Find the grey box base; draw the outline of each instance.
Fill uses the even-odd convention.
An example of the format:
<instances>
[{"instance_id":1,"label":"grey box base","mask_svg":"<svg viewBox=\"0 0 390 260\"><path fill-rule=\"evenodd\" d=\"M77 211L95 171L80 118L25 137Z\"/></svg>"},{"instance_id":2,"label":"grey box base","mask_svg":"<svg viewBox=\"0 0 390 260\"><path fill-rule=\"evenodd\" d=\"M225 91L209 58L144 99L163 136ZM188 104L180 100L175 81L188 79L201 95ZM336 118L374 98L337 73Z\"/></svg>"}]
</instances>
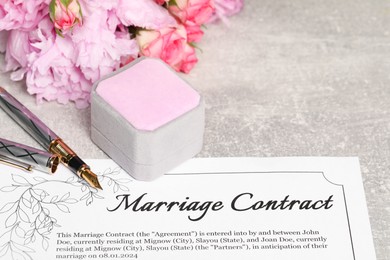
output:
<instances>
[{"instance_id":1,"label":"grey box base","mask_svg":"<svg viewBox=\"0 0 390 260\"><path fill-rule=\"evenodd\" d=\"M131 63L129 65L106 77L95 83L91 96L91 140L119 165L132 176L136 179L147 181L155 179L177 166L184 161L191 158L201 151L203 142L203 137L205 125L205 107L203 98L200 98L199 104L194 108L153 131L146 131L137 129L131 124L100 96L96 92L99 82L113 76L130 67Z\"/></svg>"},{"instance_id":2,"label":"grey box base","mask_svg":"<svg viewBox=\"0 0 390 260\"><path fill-rule=\"evenodd\" d=\"M155 179L176 166L200 152L202 147L205 121L203 98L198 106L168 123L153 131L143 131L136 129L99 96L93 92L91 119L91 139L96 144L109 156L134 178L140 180L146 181Z\"/></svg>"},{"instance_id":3,"label":"grey box base","mask_svg":"<svg viewBox=\"0 0 390 260\"><path fill-rule=\"evenodd\" d=\"M193 157L201 151L203 143L203 139L198 139L187 145L178 150L163 160L152 165L140 164L135 162L128 157L111 142L105 137L93 126L91 129L91 137L94 143L100 147L104 151L121 167L130 175L138 180L146 181L150 181L158 177L172 169L177 166L184 161Z\"/></svg>"}]
</instances>

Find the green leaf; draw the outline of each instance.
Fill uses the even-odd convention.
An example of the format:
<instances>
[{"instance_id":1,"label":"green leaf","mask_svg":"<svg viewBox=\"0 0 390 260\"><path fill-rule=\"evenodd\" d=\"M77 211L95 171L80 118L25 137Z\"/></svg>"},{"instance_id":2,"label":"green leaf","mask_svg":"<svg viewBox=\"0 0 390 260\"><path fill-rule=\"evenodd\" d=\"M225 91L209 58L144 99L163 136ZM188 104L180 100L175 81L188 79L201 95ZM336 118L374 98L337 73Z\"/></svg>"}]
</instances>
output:
<instances>
[{"instance_id":1,"label":"green leaf","mask_svg":"<svg viewBox=\"0 0 390 260\"><path fill-rule=\"evenodd\" d=\"M69 7L67 6L74 0L60 0L60 1L65 7Z\"/></svg>"},{"instance_id":2,"label":"green leaf","mask_svg":"<svg viewBox=\"0 0 390 260\"><path fill-rule=\"evenodd\" d=\"M55 29L55 30L57 34L58 35L63 38L64 38L63 34L62 34L61 30L60 30L56 28Z\"/></svg>"},{"instance_id":3,"label":"green leaf","mask_svg":"<svg viewBox=\"0 0 390 260\"><path fill-rule=\"evenodd\" d=\"M55 12L55 4L56 0L52 0L49 5L50 18L53 20L54 20Z\"/></svg>"},{"instance_id":4,"label":"green leaf","mask_svg":"<svg viewBox=\"0 0 390 260\"><path fill-rule=\"evenodd\" d=\"M168 6L178 6L176 0L169 0L168 2Z\"/></svg>"}]
</instances>

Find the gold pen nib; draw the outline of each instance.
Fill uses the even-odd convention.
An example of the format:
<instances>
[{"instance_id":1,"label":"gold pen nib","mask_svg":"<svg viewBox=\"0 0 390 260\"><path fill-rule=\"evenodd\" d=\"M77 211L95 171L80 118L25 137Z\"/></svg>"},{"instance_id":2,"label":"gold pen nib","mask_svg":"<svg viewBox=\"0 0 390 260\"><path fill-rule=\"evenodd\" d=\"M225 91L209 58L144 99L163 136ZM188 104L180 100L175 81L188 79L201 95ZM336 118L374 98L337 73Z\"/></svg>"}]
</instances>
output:
<instances>
[{"instance_id":1,"label":"gold pen nib","mask_svg":"<svg viewBox=\"0 0 390 260\"><path fill-rule=\"evenodd\" d=\"M98 180L97 175L92 172L89 168L84 168L79 171L79 173L81 178L85 180L88 184L95 188L97 188L103 190Z\"/></svg>"}]
</instances>

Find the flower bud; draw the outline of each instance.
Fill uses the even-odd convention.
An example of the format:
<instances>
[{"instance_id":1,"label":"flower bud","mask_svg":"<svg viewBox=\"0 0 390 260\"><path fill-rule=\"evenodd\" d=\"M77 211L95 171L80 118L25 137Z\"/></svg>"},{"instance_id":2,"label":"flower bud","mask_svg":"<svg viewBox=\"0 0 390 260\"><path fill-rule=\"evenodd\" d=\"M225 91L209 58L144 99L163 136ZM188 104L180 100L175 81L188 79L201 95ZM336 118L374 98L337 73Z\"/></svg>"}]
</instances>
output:
<instances>
[{"instance_id":1,"label":"flower bud","mask_svg":"<svg viewBox=\"0 0 390 260\"><path fill-rule=\"evenodd\" d=\"M62 35L72 29L76 23L77 24L82 25L82 13L80 3L76 0L52 0L50 4L50 17L54 24L55 29L58 35Z\"/></svg>"}]
</instances>

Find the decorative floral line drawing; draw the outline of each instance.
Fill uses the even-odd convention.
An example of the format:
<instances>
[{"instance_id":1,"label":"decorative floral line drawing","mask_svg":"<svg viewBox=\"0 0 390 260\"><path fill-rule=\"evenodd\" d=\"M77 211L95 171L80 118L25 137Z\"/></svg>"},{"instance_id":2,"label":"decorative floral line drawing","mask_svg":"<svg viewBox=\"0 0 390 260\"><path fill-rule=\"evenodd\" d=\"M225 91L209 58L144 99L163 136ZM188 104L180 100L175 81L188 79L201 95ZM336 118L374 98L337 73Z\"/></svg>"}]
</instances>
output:
<instances>
[{"instance_id":1,"label":"decorative floral line drawing","mask_svg":"<svg viewBox=\"0 0 390 260\"><path fill-rule=\"evenodd\" d=\"M82 202L87 206L91 205L95 199L104 199L95 188L93 188L76 176L70 178L65 181L59 180L50 180L40 177L26 178L20 175L12 174L13 185L0 188L0 192L8 193L17 191L21 193L16 201L9 202L4 205L0 205L0 214L8 214L4 223L5 227L5 231L0 234L0 241L5 241L0 243L0 257L9 256L14 260L18 259L33 260L31 255L35 252L30 245L40 242L43 249L46 250L49 248L49 236L55 228L61 227L60 226L53 212L57 212L70 213L70 205ZM119 168L108 168L104 171L97 174L100 182L106 184L115 193L120 190L125 191L129 191L129 187L125 185L133 180L126 173L123 179L120 174L124 172ZM75 198L69 186L77 188L81 191L82 197ZM65 185L68 189L56 189L54 194L49 194L48 189L60 185Z\"/></svg>"}]
</instances>

